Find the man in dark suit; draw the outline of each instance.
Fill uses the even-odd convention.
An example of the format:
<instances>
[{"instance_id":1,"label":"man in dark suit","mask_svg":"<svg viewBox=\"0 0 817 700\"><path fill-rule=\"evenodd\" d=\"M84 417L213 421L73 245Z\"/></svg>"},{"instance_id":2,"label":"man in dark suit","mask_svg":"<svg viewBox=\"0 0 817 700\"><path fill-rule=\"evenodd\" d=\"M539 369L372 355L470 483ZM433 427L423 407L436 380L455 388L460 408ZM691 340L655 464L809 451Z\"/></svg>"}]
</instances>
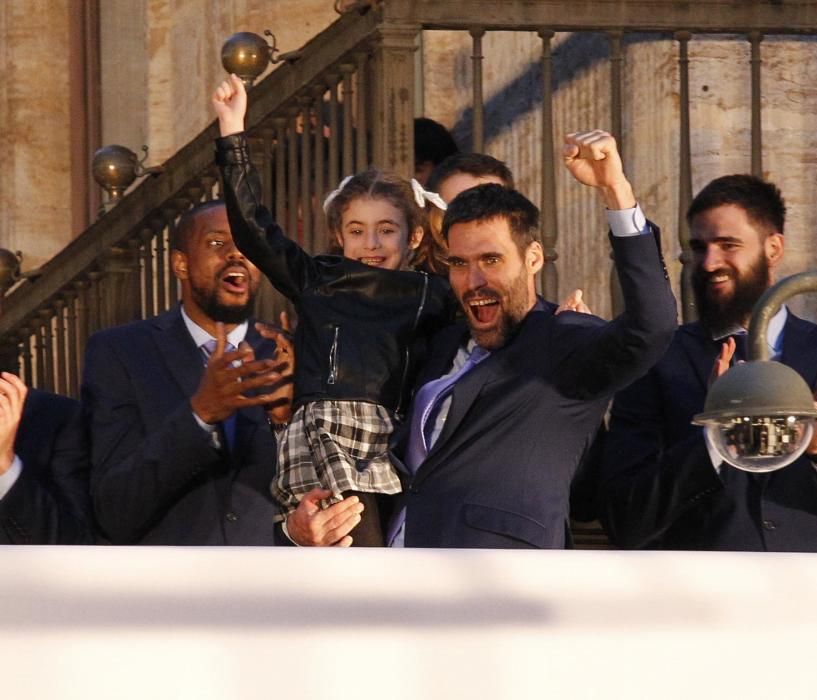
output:
<instances>
[{"instance_id":1,"label":"man in dark suit","mask_svg":"<svg viewBox=\"0 0 817 700\"><path fill-rule=\"evenodd\" d=\"M701 427L691 425L692 416L702 411L709 382L728 367L736 347L742 346L752 309L763 292L774 282L774 271L783 258L785 205L776 186L749 175L732 175L713 180L694 199L687 214L693 258L693 286L700 320L680 327L665 357L644 377L615 397L600 475L600 497L605 527L614 543L629 548L732 550L817 550L817 473L810 459L803 457L782 470L765 474L752 474L733 468L708 451ZM817 380L817 326L796 317L784 307L769 324L769 355L796 369L813 389Z\"/></svg>"},{"instance_id":2,"label":"man in dark suit","mask_svg":"<svg viewBox=\"0 0 817 700\"><path fill-rule=\"evenodd\" d=\"M99 332L87 342L82 395L89 422L92 451L91 494L102 533L115 544L213 545L273 544L273 519L277 512L268 488L275 469L275 441L262 405L279 402L289 389L272 357L275 344L262 336L249 319L249 313L261 273L234 247L223 202L210 202L192 209L180 220L172 246L171 265L181 287L181 305L155 318ZM286 421L287 405L273 410L272 422L278 410Z\"/></svg>"},{"instance_id":3,"label":"man in dark suit","mask_svg":"<svg viewBox=\"0 0 817 700\"><path fill-rule=\"evenodd\" d=\"M77 544L94 542L88 485L89 457L78 401L29 388L14 374L3 372L0 376L0 544Z\"/></svg>"},{"instance_id":4,"label":"man in dark suit","mask_svg":"<svg viewBox=\"0 0 817 700\"><path fill-rule=\"evenodd\" d=\"M578 465L594 436L611 394L642 374L662 355L674 330L676 313L655 230L644 218L625 177L614 139L604 131L569 135L565 148L565 163L577 180L598 190L608 207L615 258L625 295L626 312L609 324L588 314L560 313L536 297L534 279L543 264L543 248L535 239L539 211L518 192L490 183L464 192L451 202L442 227L448 242L451 286L463 309L466 323L448 329L436 339L404 432L395 435L395 454L401 458L405 474L404 508L392 525L392 544L422 547L522 547L555 548L565 547L571 485ZM438 391L448 378L455 381L446 389Z\"/></svg>"}]
</instances>

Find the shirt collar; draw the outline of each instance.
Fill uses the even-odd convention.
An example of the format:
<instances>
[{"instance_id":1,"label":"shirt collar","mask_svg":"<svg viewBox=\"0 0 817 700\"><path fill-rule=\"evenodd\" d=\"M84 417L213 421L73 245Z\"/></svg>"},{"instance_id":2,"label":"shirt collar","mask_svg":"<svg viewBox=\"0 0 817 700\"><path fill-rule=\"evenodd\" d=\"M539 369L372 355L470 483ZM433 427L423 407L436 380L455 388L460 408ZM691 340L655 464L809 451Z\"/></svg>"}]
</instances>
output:
<instances>
[{"instance_id":1,"label":"shirt collar","mask_svg":"<svg viewBox=\"0 0 817 700\"><path fill-rule=\"evenodd\" d=\"M778 311L770 320L767 327L767 342L771 356L778 356L782 353L783 332L788 313L786 305L782 305ZM717 341L734 334L746 333L746 329L740 326L736 326L733 328L724 330L717 335L713 335L713 340Z\"/></svg>"},{"instance_id":2,"label":"shirt collar","mask_svg":"<svg viewBox=\"0 0 817 700\"><path fill-rule=\"evenodd\" d=\"M181 306L181 314L186 327L196 346L200 348L207 342L216 339L193 321L186 313L182 304ZM227 342L237 348L245 338L249 326L248 321L244 321L227 334Z\"/></svg>"}]
</instances>

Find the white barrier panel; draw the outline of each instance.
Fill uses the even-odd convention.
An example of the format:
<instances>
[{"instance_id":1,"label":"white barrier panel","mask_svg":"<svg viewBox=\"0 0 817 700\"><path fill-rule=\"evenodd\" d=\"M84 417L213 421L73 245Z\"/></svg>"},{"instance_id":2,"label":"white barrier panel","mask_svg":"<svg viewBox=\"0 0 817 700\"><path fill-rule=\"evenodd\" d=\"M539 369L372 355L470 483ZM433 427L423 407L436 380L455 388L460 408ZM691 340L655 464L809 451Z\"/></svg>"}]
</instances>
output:
<instances>
[{"instance_id":1,"label":"white barrier panel","mask_svg":"<svg viewBox=\"0 0 817 700\"><path fill-rule=\"evenodd\" d=\"M289 548L180 548L2 547L0 553L0 696L5 700L114 698L118 700L288 698L422 699L623 698L817 698L817 555L450 550L312 550Z\"/></svg>"}]
</instances>

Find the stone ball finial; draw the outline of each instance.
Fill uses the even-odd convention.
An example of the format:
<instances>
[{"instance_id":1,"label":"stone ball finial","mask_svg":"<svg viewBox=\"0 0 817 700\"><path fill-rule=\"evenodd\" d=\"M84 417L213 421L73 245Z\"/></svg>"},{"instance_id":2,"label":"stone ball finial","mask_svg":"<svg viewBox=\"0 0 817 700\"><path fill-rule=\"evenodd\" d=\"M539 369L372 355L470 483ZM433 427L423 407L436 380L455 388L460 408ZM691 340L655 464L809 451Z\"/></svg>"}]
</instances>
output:
<instances>
[{"instance_id":1,"label":"stone ball finial","mask_svg":"<svg viewBox=\"0 0 817 700\"><path fill-rule=\"evenodd\" d=\"M127 188L139 177L150 175L157 176L163 172L164 166L160 165L148 167L143 166L149 150L146 145L142 147L143 156L140 161L136 154L126 147L119 145L109 145L100 148L95 152L92 162L92 174L95 180L108 194L108 201L104 203L100 209L100 215L107 211L120 201Z\"/></svg>"},{"instance_id":2,"label":"stone ball finial","mask_svg":"<svg viewBox=\"0 0 817 700\"><path fill-rule=\"evenodd\" d=\"M21 272L22 253L18 251L15 253L6 249L0 248L0 296L3 296L8 289L20 278Z\"/></svg>"},{"instance_id":3,"label":"stone ball finial","mask_svg":"<svg viewBox=\"0 0 817 700\"><path fill-rule=\"evenodd\" d=\"M136 154L124 146L116 145L103 146L95 152L92 163L92 173L96 182L105 189L113 200L118 200L129 186L134 182L140 171L140 165Z\"/></svg>"},{"instance_id":4,"label":"stone ball finial","mask_svg":"<svg viewBox=\"0 0 817 700\"><path fill-rule=\"evenodd\" d=\"M264 38L252 32L239 32L228 38L222 46L221 55L222 65L228 73L235 73L248 87L252 86L253 82L262 74L269 64L271 55L271 48Z\"/></svg>"}]
</instances>

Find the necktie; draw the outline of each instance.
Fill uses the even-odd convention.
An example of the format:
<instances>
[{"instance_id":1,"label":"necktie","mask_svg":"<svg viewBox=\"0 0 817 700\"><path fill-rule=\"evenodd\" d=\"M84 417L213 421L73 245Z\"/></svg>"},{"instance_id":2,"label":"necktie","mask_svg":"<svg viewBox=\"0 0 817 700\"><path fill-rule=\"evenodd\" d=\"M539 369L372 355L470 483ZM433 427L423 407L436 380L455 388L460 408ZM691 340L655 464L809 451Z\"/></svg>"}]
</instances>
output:
<instances>
[{"instance_id":1,"label":"necktie","mask_svg":"<svg viewBox=\"0 0 817 700\"><path fill-rule=\"evenodd\" d=\"M408 448L405 464L414 472L426 457L431 446L430 441L434 426L432 418L436 415L442 401L446 397L453 391L454 385L458 380L489 355L489 352L476 345L462 367L456 372L427 383L422 386L415 397Z\"/></svg>"},{"instance_id":2,"label":"necktie","mask_svg":"<svg viewBox=\"0 0 817 700\"><path fill-rule=\"evenodd\" d=\"M236 418L235 412L221 422L221 429L228 449L232 452L235 442ZM217 342L215 339L211 339L202 344L201 349L206 365L209 358L216 348ZM224 353L235 351L237 348L229 342L225 343Z\"/></svg>"},{"instance_id":3,"label":"necktie","mask_svg":"<svg viewBox=\"0 0 817 700\"><path fill-rule=\"evenodd\" d=\"M432 417L436 415L442 401L453 391L454 385L457 381L480 362L489 356L489 352L475 345L463 366L456 372L424 384L415 396L408 447L404 464L414 473L426 457L431 446L429 443L434 424ZM387 544L391 546L405 521L406 510L404 506L392 519L387 534Z\"/></svg>"}]
</instances>

